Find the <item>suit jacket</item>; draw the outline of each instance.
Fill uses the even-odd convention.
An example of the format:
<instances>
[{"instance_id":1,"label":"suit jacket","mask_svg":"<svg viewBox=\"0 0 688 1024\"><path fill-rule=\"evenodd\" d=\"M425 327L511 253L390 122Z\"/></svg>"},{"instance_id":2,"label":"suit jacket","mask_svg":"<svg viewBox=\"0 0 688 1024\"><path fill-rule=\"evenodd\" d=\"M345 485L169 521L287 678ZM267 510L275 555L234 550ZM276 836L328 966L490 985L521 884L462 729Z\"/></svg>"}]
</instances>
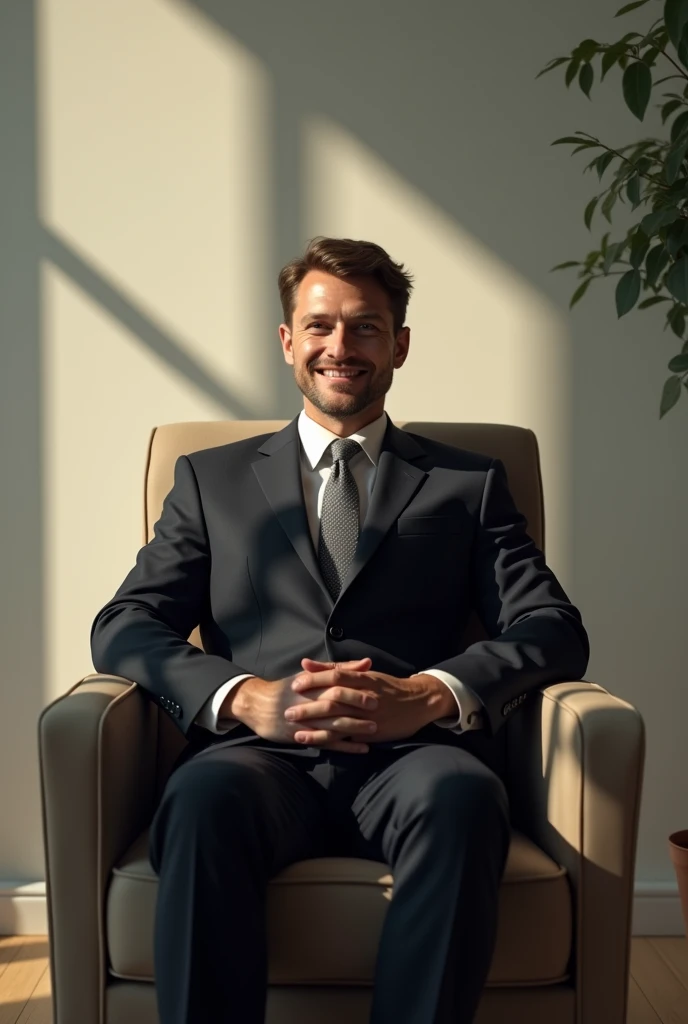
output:
<instances>
[{"instance_id":1,"label":"suit jacket","mask_svg":"<svg viewBox=\"0 0 688 1024\"><path fill-rule=\"evenodd\" d=\"M405 677L429 668L446 669L471 688L482 702L485 729L461 736L431 724L407 739L372 745L394 748L429 743L486 744L535 689L556 681L581 679L589 661L589 641L580 616L527 531L526 519L515 508L501 460L434 441L387 424L370 503L351 568L335 602L324 585L308 527L300 477L297 416L284 429L180 457L152 540L138 552L136 563L115 594L96 616L90 635L95 670L134 679L173 720L197 749L218 742L231 744L264 742L245 724L224 735L213 734L192 722L203 704L221 683L242 671L273 680L301 671L301 657L338 662L369 656L374 670ZM489 637L465 648L461 637L474 607ZM198 624L204 651L186 641Z\"/></svg>"}]
</instances>

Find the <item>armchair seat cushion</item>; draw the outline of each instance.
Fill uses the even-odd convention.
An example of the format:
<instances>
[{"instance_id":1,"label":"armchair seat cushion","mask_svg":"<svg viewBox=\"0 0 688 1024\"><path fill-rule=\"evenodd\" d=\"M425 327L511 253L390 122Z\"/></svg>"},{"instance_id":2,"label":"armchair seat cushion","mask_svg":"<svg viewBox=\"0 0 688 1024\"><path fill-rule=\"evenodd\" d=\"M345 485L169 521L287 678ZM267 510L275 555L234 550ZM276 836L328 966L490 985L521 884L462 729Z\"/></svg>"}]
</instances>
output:
<instances>
[{"instance_id":1,"label":"armchair seat cushion","mask_svg":"<svg viewBox=\"0 0 688 1024\"><path fill-rule=\"evenodd\" d=\"M270 985L372 985L378 945L387 908L393 895L393 878L385 863L351 857L324 857L295 862L272 878L268 884L267 905ZM568 979L572 939L572 915L571 892L566 871L523 834L513 828L510 850L500 892L497 941L487 986L546 985ZM153 937L158 880L148 857L148 829L134 842L113 870L106 899L106 930L110 974L120 979L154 982ZM302 908L317 905L322 925L315 928L302 925ZM228 956L231 948L233 925L228 921ZM241 941L241 925L238 921L236 938Z\"/></svg>"}]
</instances>

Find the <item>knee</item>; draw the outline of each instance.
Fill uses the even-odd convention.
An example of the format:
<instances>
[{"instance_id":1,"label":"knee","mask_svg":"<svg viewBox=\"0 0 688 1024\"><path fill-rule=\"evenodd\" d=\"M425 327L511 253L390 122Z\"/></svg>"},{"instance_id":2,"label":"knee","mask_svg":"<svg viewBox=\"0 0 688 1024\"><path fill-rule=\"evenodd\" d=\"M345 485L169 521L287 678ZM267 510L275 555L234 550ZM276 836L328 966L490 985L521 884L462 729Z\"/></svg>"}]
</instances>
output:
<instances>
[{"instance_id":1,"label":"knee","mask_svg":"<svg viewBox=\"0 0 688 1024\"><path fill-rule=\"evenodd\" d=\"M483 764L477 764L472 771L451 771L440 774L433 781L426 794L425 808L428 819L435 818L445 823L453 821L464 830L468 821L474 829L482 824L491 828L497 824L508 829L510 818L510 812L508 794L503 780Z\"/></svg>"},{"instance_id":2,"label":"knee","mask_svg":"<svg viewBox=\"0 0 688 1024\"><path fill-rule=\"evenodd\" d=\"M185 763L170 776L164 791L161 803L180 811L188 823L215 816L221 812L239 812L243 806L248 806L256 797L255 793L256 773L248 759L237 759L222 762L201 756Z\"/></svg>"},{"instance_id":3,"label":"knee","mask_svg":"<svg viewBox=\"0 0 688 1024\"><path fill-rule=\"evenodd\" d=\"M209 759L200 758L185 763L171 774L168 780L151 825L149 847L151 862L157 872L162 858L162 849L170 840L176 843L193 842L206 830L221 831L228 840L233 832L247 831L244 827L245 817L255 796L250 765L241 763L219 764Z\"/></svg>"}]
</instances>

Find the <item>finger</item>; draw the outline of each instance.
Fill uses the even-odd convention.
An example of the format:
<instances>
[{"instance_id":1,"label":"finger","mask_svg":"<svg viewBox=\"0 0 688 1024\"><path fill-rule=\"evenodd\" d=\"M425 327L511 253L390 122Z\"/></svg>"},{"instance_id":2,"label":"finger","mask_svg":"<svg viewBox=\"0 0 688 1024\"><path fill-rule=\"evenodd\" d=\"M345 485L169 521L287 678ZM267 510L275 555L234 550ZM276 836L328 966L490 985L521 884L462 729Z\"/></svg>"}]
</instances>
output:
<instances>
[{"instance_id":1,"label":"finger","mask_svg":"<svg viewBox=\"0 0 688 1024\"><path fill-rule=\"evenodd\" d=\"M302 667L307 671L320 671L330 669L330 670L338 668L346 669L359 670L365 667L370 667L373 661L368 657L354 660L339 662L326 662L308 658L306 657L301 660ZM371 664L366 666L366 662Z\"/></svg>"},{"instance_id":2,"label":"finger","mask_svg":"<svg viewBox=\"0 0 688 1024\"><path fill-rule=\"evenodd\" d=\"M321 729L312 731L300 731L295 734L294 739L297 743L312 746L326 746L330 749L341 749L345 746L346 742L345 738L338 734L326 729ZM361 746L367 748L367 744L357 741L349 745ZM350 749L347 745L346 749Z\"/></svg>"},{"instance_id":3,"label":"finger","mask_svg":"<svg viewBox=\"0 0 688 1024\"><path fill-rule=\"evenodd\" d=\"M301 691L316 687L344 685L342 679L334 680L332 677L335 670L330 667L316 671L305 670L294 677L291 684L291 688L296 691ZM344 668L341 664L337 671L346 677L346 685L353 687L366 685L366 678L365 674L354 669Z\"/></svg>"},{"instance_id":4,"label":"finger","mask_svg":"<svg viewBox=\"0 0 688 1024\"><path fill-rule=\"evenodd\" d=\"M324 729L338 734L363 736L372 734L377 731L377 723L371 721L343 716L339 717L322 716L311 718L296 725L297 732L312 732L318 729Z\"/></svg>"},{"instance_id":5,"label":"finger","mask_svg":"<svg viewBox=\"0 0 688 1024\"><path fill-rule=\"evenodd\" d=\"M313 691L312 699L305 698L304 702L292 705L285 709L285 718L289 721L295 721L316 716L331 715L352 714L352 707L367 712L374 711L378 706L378 700L375 694L368 691L349 690L341 687L333 687L319 692Z\"/></svg>"}]
</instances>

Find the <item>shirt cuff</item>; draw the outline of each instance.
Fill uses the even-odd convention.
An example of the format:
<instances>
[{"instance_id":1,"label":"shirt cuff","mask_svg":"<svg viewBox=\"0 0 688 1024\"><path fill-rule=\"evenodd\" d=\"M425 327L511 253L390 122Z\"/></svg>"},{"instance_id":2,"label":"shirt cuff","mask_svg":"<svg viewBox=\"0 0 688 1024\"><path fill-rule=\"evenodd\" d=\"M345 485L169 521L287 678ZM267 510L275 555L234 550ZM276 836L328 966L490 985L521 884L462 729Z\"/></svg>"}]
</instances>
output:
<instances>
[{"instance_id":1,"label":"shirt cuff","mask_svg":"<svg viewBox=\"0 0 688 1024\"><path fill-rule=\"evenodd\" d=\"M484 725L482 714L482 703L472 690L451 674L443 670L428 669L419 674L433 675L449 687L457 703L458 719L451 717L435 720L434 724L458 733L480 728Z\"/></svg>"},{"instance_id":2,"label":"shirt cuff","mask_svg":"<svg viewBox=\"0 0 688 1024\"><path fill-rule=\"evenodd\" d=\"M222 720L222 726L218 722L218 715L221 707L228 693L243 680L254 677L251 673L245 673L233 677L221 685L204 704L194 720L195 723L216 734L222 734L230 731L240 724L239 721Z\"/></svg>"}]
</instances>

